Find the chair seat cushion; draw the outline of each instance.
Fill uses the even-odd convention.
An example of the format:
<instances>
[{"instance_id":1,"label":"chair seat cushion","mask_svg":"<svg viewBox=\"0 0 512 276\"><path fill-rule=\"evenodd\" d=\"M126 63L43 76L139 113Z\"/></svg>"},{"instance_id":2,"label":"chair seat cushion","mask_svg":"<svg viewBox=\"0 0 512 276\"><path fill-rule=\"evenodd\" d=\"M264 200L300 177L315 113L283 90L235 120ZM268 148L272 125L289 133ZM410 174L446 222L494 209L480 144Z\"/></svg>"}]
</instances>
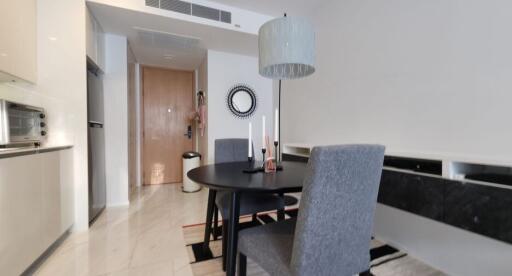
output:
<instances>
[{"instance_id":1,"label":"chair seat cushion","mask_svg":"<svg viewBox=\"0 0 512 276\"><path fill-rule=\"evenodd\" d=\"M239 232L239 241L238 248L239 252L245 255L255 262L271 275L291 275L290 270L290 264L292 253L296 219L291 219L283 221L245 229Z\"/></svg>"},{"instance_id":2,"label":"chair seat cushion","mask_svg":"<svg viewBox=\"0 0 512 276\"><path fill-rule=\"evenodd\" d=\"M276 195L270 194L254 194L246 195L242 194L240 198L240 215L248 215L260 212L270 211L280 209L284 209L285 206L283 198ZM223 218L226 219L229 217L229 213L231 200L231 192L217 192L216 199L216 204Z\"/></svg>"}]
</instances>

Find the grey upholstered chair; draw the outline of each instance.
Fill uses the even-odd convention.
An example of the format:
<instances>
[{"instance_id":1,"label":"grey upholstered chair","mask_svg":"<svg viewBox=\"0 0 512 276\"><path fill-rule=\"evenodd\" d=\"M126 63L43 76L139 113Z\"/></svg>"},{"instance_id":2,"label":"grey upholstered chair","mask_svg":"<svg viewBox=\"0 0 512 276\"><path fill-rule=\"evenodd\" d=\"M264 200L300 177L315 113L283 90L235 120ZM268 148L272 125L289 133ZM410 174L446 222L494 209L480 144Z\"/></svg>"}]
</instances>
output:
<instances>
[{"instance_id":1,"label":"grey upholstered chair","mask_svg":"<svg viewBox=\"0 0 512 276\"><path fill-rule=\"evenodd\" d=\"M247 195L242 194L240 202L240 216L252 214L254 219L256 213L275 210L284 210L285 206L284 198L273 194ZM242 162L248 160L248 139L217 139L215 142L215 163ZM221 213L223 222L222 233L223 237L222 241L223 259L223 266L225 269L227 243L227 227L229 215L229 209L231 196L231 192L217 191L215 197L215 202L216 208ZM214 210L214 219L213 236L215 237L217 230L217 210Z\"/></svg>"},{"instance_id":2,"label":"grey upholstered chair","mask_svg":"<svg viewBox=\"0 0 512 276\"><path fill-rule=\"evenodd\" d=\"M309 162L297 219L283 221L243 230L239 234L239 274L245 276L247 256L252 259L271 275L328 275L345 276L357 274L369 270L369 251L374 215L382 168L385 147L377 145L347 145L338 146L317 147L313 149Z\"/></svg>"}]
</instances>

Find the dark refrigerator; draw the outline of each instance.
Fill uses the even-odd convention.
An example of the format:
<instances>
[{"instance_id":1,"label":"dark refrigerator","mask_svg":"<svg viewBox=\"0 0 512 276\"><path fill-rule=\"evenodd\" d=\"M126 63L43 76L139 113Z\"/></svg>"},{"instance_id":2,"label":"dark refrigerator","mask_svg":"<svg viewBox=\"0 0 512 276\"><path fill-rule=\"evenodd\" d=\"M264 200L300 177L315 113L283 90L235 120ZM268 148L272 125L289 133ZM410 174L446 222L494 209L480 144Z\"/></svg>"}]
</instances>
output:
<instances>
[{"instance_id":1,"label":"dark refrigerator","mask_svg":"<svg viewBox=\"0 0 512 276\"><path fill-rule=\"evenodd\" d=\"M106 206L106 202L105 147L104 124L103 89L103 85L101 73L96 69L94 65L88 65L87 76L88 112L88 142L89 196L89 223L92 223L100 214Z\"/></svg>"}]
</instances>

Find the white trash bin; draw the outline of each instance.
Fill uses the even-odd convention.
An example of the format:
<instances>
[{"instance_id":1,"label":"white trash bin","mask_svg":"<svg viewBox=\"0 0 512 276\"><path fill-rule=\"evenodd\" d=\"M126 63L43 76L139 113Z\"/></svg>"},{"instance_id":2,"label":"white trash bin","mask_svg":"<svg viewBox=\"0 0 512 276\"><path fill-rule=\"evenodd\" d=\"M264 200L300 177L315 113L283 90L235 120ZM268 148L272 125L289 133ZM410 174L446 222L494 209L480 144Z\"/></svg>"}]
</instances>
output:
<instances>
[{"instance_id":1,"label":"white trash bin","mask_svg":"<svg viewBox=\"0 0 512 276\"><path fill-rule=\"evenodd\" d=\"M202 187L195 182L190 179L187 175L187 173L191 170L200 166L200 162L201 156L199 153L190 151L192 152L187 152L182 155L183 159L183 187L182 185L183 192L190 193L196 192L200 190Z\"/></svg>"}]
</instances>

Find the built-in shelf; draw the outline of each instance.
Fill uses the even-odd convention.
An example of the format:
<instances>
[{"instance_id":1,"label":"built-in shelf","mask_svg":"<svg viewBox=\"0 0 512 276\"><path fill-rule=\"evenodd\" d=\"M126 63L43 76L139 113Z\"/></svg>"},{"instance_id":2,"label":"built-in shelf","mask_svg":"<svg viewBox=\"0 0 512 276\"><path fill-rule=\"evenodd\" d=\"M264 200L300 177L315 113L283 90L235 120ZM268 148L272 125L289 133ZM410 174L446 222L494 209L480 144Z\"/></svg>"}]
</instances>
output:
<instances>
[{"instance_id":1,"label":"built-in shelf","mask_svg":"<svg viewBox=\"0 0 512 276\"><path fill-rule=\"evenodd\" d=\"M398 209L445 224L501 241L512 244L512 213L508 210L512 203L512 165L490 165L486 161L472 163L465 160L455 161L428 154L409 155L386 152L377 203ZM283 160L292 161L307 162L312 147L300 144L288 144L283 147Z\"/></svg>"},{"instance_id":2,"label":"built-in shelf","mask_svg":"<svg viewBox=\"0 0 512 276\"><path fill-rule=\"evenodd\" d=\"M306 145L294 144L285 144L283 147L283 154L293 155L303 157L309 157L311 152L311 147Z\"/></svg>"},{"instance_id":3,"label":"built-in shelf","mask_svg":"<svg viewBox=\"0 0 512 276\"><path fill-rule=\"evenodd\" d=\"M455 156L445 156L438 154L432 154L418 153L418 154L399 152L391 152L387 151L383 165L385 169L421 175L430 175L451 180L465 181L467 183L512 189L512 163L508 162L501 162L486 160L479 161L474 158L460 157L459 161ZM306 144L294 143L293 144L283 144L283 160L294 161L307 161L314 146Z\"/></svg>"},{"instance_id":4,"label":"built-in shelf","mask_svg":"<svg viewBox=\"0 0 512 276\"><path fill-rule=\"evenodd\" d=\"M500 166L481 164L477 164L462 162L453 161L449 163L450 173L449 178L456 180L467 180L473 182L489 183L510 186L512 187L512 167Z\"/></svg>"},{"instance_id":5,"label":"built-in shelf","mask_svg":"<svg viewBox=\"0 0 512 276\"><path fill-rule=\"evenodd\" d=\"M442 171L443 167L441 160L432 160L413 158L400 157L394 156L390 156L386 155L384 161L384 167L394 168L429 174L442 175Z\"/></svg>"}]
</instances>

